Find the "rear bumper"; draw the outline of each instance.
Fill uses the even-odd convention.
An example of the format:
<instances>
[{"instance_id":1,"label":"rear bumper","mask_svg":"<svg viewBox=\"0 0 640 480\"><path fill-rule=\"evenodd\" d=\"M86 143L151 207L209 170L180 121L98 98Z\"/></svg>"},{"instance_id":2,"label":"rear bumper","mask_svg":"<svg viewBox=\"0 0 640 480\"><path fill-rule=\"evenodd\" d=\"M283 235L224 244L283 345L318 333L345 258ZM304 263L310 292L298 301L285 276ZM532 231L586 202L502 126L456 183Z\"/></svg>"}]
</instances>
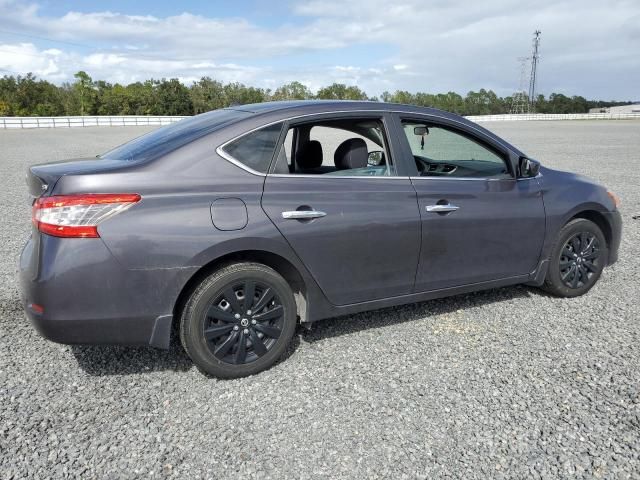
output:
<instances>
[{"instance_id":1,"label":"rear bumper","mask_svg":"<svg viewBox=\"0 0 640 480\"><path fill-rule=\"evenodd\" d=\"M604 215L611 229L611 238L608 247L609 254L608 257L608 265L614 264L618 259L619 246L621 242L622 226L622 220L620 212L616 210L616 211L604 213Z\"/></svg>"},{"instance_id":2,"label":"rear bumper","mask_svg":"<svg viewBox=\"0 0 640 480\"><path fill-rule=\"evenodd\" d=\"M96 344L149 345L168 349L170 336L173 308L181 287L192 273L191 269L164 269L130 270L123 268L100 239L63 239L35 233L25 246L21 255L19 271L22 301L28 318L43 337L56 342L68 344Z\"/></svg>"},{"instance_id":3,"label":"rear bumper","mask_svg":"<svg viewBox=\"0 0 640 480\"><path fill-rule=\"evenodd\" d=\"M122 345L149 345L159 348L168 349L169 345L172 319L171 315L161 316L154 319L144 318L123 319L119 318L86 320L53 320L31 310L29 304L25 304L25 310L28 317L40 335L47 339L58 343L71 344L97 345L101 344Z\"/></svg>"}]
</instances>

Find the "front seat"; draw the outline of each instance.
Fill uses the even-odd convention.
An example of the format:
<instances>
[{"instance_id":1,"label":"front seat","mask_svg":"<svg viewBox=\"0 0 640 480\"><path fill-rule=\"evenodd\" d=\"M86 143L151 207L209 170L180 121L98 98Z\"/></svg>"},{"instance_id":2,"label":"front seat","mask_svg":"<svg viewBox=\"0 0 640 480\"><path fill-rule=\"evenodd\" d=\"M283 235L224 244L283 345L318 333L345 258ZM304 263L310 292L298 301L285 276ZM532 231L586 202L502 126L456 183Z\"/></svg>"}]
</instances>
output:
<instances>
[{"instance_id":1,"label":"front seat","mask_svg":"<svg viewBox=\"0 0 640 480\"><path fill-rule=\"evenodd\" d=\"M368 151L366 143L362 138L351 138L340 144L336 150L334 156L335 167L339 170L366 168L368 165Z\"/></svg>"}]
</instances>

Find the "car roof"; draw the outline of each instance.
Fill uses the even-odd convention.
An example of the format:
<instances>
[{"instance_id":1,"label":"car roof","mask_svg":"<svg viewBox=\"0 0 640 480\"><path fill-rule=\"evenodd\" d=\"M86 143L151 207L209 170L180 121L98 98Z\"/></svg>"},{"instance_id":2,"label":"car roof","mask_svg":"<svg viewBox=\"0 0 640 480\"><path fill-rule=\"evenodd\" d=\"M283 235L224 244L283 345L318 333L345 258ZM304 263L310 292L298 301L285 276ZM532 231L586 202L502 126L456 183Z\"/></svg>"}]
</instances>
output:
<instances>
[{"instance_id":1,"label":"car roof","mask_svg":"<svg viewBox=\"0 0 640 480\"><path fill-rule=\"evenodd\" d=\"M457 115L433 108L410 105L372 101L344 100L293 100L291 101L276 101L242 105L238 105L227 107L230 109L239 110L254 113L264 113L277 112L285 110L304 110L309 113L313 113L317 111L329 111L333 110L348 111L360 111L364 110L381 111L401 111L436 114L440 116L448 116L459 118Z\"/></svg>"},{"instance_id":2,"label":"car roof","mask_svg":"<svg viewBox=\"0 0 640 480\"><path fill-rule=\"evenodd\" d=\"M246 112L255 116L266 116L273 120L280 117L294 116L321 113L359 111L394 112L423 114L450 120L465 125L472 130L480 130L504 147L519 155L525 155L519 149L480 125L469 120L457 114L433 108L402 104L373 101L341 100L294 100L290 101L278 101L241 105L226 107L228 109Z\"/></svg>"}]
</instances>

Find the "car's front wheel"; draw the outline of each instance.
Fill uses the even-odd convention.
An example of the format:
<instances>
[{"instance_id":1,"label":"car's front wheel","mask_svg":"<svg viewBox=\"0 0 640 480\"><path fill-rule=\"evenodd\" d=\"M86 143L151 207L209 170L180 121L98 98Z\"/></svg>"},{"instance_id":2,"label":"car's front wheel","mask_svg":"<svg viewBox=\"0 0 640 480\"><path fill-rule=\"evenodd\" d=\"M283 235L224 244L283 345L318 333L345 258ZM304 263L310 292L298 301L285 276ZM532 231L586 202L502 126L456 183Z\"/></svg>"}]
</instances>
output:
<instances>
[{"instance_id":1,"label":"car's front wheel","mask_svg":"<svg viewBox=\"0 0 640 480\"><path fill-rule=\"evenodd\" d=\"M183 311L181 322L180 335L183 347L195 364L201 371L220 378L237 378L257 373L271 366L282 356L294 333L296 325L296 306L294 296L288 284L276 271L264 265L255 263L239 263L225 267L204 279L191 295Z\"/></svg>"},{"instance_id":2,"label":"car's front wheel","mask_svg":"<svg viewBox=\"0 0 640 480\"><path fill-rule=\"evenodd\" d=\"M552 294L563 297L574 297L584 294L592 288L599 278L603 270L608 254L606 240L600 228L590 220L578 218L571 221L561 229L551 254L548 271L542 288Z\"/></svg>"}]
</instances>

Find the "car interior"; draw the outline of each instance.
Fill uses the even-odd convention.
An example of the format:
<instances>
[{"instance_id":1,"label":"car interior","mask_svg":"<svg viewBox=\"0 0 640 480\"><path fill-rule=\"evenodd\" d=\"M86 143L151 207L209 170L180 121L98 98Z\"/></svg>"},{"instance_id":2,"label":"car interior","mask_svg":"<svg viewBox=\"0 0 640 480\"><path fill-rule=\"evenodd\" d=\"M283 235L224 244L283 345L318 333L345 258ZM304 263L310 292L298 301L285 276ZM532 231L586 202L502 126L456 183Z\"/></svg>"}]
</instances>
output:
<instances>
[{"instance_id":1,"label":"car interior","mask_svg":"<svg viewBox=\"0 0 640 480\"><path fill-rule=\"evenodd\" d=\"M511 178L505 160L496 152L475 140L456 131L439 125L431 125L423 123L403 122L404 131L411 148L418 171L421 176L443 177L500 178Z\"/></svg>"},{"instance_id":2,"label":"car interior","mask_svg":"<svg viewBox=\"0 0 640 480\"><path fill-rule=\"evenodd\" d=\"M386 146L381 121L368 119L362 120L346 119L297 125L290 128L280 149L273 173L278 174L353 176L383 176L390 175L391 167L387 162Z\"/></svg>"}]
</instances>

